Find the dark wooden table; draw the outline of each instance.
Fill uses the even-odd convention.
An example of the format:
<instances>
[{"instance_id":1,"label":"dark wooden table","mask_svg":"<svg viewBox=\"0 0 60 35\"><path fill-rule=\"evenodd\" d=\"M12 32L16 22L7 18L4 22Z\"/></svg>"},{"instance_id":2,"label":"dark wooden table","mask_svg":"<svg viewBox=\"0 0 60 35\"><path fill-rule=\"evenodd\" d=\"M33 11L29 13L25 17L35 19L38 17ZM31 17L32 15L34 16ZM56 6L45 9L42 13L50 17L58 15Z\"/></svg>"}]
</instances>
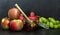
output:
<instances>
[{"instance_id":1,"label":"dark wooden table","mask_svg":"<svg viewBox=\"0 0 60 35\"><path fill-rule=\"evenodd\" d=\"M25 31L23 31L23 30L18 32L14 32L10 30L2 30L0 27L0 35L60 35L60 29L48 29L50 30L45 29L41 29L34 31L29 32Z\"/></svg>"}]
</instances>

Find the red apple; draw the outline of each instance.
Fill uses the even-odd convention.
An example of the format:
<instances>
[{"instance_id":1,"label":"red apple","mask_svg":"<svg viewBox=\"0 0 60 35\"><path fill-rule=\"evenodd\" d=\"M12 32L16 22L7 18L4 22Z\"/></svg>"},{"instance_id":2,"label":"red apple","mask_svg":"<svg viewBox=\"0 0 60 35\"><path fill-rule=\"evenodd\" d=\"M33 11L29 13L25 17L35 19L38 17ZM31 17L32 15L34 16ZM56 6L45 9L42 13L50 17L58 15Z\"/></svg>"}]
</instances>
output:
<instances>
[{"instance_id":1,"label":"red apple","mask_svg":"<svg viewBox=\"0 0 60 35\"><path fill-rule=\"evenodd\" d=\"M30 16L35 16L35 14L36 13L32 12L31 11Z\"/></svg>"},{"instance_id":2,"label":"red apple","mask_svg":"<svg viewBox=\"0 0 60 35\"><path fill-rule=\"evenodd\" d=\"M20 14L20 11L16 8L13 8L9 9L8 13L8 17L13 19L18 18L19 18Z\"/></svg>"},{"instance_id":3,"label":"red apple","mask_svg":"<svg viewBox=\"0 0 60 35\"><path fill-rule=\"evenodd\" d=\"M24 16L21 14L20 15L19 19L23 21L24 23L25 20Z\"/></svg>"},{"instance_id":4,"label":"red apple","mask_svg":"<svg viewBox=\"0 0 60 35\"><path fill-rule=\"evenodd\" d=\"M13 31L18 31L22 30L24 25L22 21L23 20L18 20L20 19L16 20L12 20L10 23L10 29Z\"/></svg>"},{"instance_id":5,"label":"red apple","mask_svg":"<svg viewBox=\"0 0 60 35\"><path fill-rule=\"evenodd\" d=\"M4 29L9 29L9 22L10 22L8 18L3 18L1 22L1 27Z\"/></svg>"},{"instance_id":6,"label":"red apple","mask_svg":"<svg viewBox=\"0 0 60 35\"><path fill-rule=\"evenodd\" d=\"M31 12L29 18L30 19L34 21L38 22L39 18L40 17L36 16L34 12Z\"/></svg>"}]
</instances>

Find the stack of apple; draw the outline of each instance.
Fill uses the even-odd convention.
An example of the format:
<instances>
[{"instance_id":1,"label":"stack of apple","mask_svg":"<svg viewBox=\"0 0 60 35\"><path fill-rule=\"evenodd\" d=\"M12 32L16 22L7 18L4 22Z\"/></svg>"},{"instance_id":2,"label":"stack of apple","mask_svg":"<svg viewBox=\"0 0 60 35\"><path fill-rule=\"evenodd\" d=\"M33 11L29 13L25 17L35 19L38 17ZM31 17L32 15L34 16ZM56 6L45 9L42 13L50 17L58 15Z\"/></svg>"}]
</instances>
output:
<instances>
[{"instance_id":1,"label":"stack of apple","mask_svg":"<svg viewBox=\"0 0 60 35\"><path fill-rule=\"evenodd\" d=\"M11 29L13 31L19 31L23 29L24 24L23 23L23 19L24 19L23 15L21 15L20 11L16 8L12 8L8 10L8 17L6 17L2 18L1 25L2 29L6 29L4 30L9 29Z\"/></svg>"},{"instance_id":2,"label":"stack of apple","mask_svg":"<svg viewBox=\"0 0 60 35\"><path fill-rule=\"evenodd\" d=\"M54 28L55 29L60 28L60 21L53 18L54 17L49 17L48 19L44 17L40 17L39 22L44 23L50 27L48 28Z\"/></svg>"},{"instance_id":3,"label":"stack of apple","mask_svg":"<svg viewBox=\"0 0 60 35\"><path fill-rule=\"evenodd\" d=\"M8 10L8 17L6 17L2 18L1 23L2 30L3 29L7 30L5 29L11 29L13 31L21 31L23 28L25 23L25 19L23 15L21 13L17 8L12 8ZM36 21L37 23L39 19L38 16L36 16L34 12L31 12L29 18L30 19Z\"/></svg>"}]
</instances>

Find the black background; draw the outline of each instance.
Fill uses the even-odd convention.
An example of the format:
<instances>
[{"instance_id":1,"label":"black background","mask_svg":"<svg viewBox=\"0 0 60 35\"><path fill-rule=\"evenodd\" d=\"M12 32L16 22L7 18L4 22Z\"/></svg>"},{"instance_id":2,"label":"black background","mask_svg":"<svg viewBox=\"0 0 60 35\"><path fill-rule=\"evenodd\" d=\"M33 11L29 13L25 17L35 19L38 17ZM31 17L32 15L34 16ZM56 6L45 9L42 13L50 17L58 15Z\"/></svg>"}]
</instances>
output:
<instances>
[{"instance_id":1,"label":"black background","mask_svg":"<svg viewBox=\"0 0 60 35\"><path fill-rule=\"evenodd\" d=\"M14 4L16 3L20 4L19 5L27 15L32 11L34 11L37 15L47 17L54 17L56 19L60 20L60 14L59 16L60 12L60 0L0 0L0 18L8 16L7 15L8 11L10 8L15 7Z\"/></svg>"},{"instance_id":2,"label":"black background","mask_svg":"<svg viewBox=\"0 0 60 35\"><path fill-rule=\"evenodd\" d=\"M34 11L37 15L39 15L39 16L43 16L43 17L54 17L56 19L60 20L60 0L0 0L0 22L3 17L9 16L7 15L9 9L13 7L16 7L14 6L15 3L18 3L20 7L20 5L23 10L28 16L31 11ZM50 35L56 35L59 34L59 30L57 30L55 31L54 29L53 31L46 31L46 30L42 30L37 32L37 34L34 35L41 34L41 35L47 35L50 34ZM5 32L5 35L6 33L10 34L11 33ZM0 33L3 34L3 31ZM30 35L33 35L33 33L32 34L30 33ZM23 35L23 33L19 33ZM39 32L40 32L40 33ZM27 34L27 33L26 33ZM44 33L44 34L43 34ZM45 34L46 33L46 34Z\"/></svg>"}]
</instances>

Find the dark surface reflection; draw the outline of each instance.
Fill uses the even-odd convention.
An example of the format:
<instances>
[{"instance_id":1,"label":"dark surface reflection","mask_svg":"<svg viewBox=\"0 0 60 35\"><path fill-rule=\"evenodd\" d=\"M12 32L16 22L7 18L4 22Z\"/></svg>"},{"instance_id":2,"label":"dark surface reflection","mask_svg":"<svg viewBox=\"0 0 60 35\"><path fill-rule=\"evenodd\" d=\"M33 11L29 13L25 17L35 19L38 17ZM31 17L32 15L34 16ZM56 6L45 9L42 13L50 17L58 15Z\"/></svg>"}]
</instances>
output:
<instances>
[{"instance_id":1,"label":"dark surface reflection","mask_svg":"<svg viewBox=\"0 0 60 35\"><path fill-rule=\"evenodd\" d=\"M3 35L59 35L60 33L60 29L48 29L50 30L44 29L40 29L36 31L31 32L33 31L29 32L25 31L13 32L9 30L5 31L7 30L4 30L0 29L0 34Z\"/></svg>"}]
</instances>

